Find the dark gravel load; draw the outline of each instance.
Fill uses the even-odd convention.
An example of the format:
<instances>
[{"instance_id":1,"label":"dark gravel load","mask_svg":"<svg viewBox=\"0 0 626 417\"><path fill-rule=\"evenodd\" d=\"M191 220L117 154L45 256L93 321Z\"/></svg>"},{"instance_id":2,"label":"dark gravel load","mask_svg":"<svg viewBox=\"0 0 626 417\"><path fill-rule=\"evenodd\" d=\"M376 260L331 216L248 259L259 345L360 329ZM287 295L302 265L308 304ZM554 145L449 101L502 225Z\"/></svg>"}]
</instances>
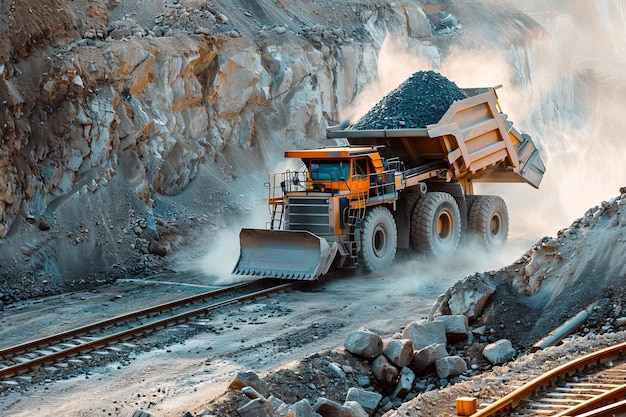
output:
<instances>
[{"instance_id":1,"label":"dark gravel load","mask_svg":"<svg viewBox=\"0 0 626 417\"><path fill-rule=\"evenodd\" d=\"M414 128L424 128L428 125L438 123L441 118L453 102L467 98L467 94L454 83L439 73L432 71L420 71L413 74L399 86L388 94L351 127L357 130Z\"/></svg>"}]
</instances>

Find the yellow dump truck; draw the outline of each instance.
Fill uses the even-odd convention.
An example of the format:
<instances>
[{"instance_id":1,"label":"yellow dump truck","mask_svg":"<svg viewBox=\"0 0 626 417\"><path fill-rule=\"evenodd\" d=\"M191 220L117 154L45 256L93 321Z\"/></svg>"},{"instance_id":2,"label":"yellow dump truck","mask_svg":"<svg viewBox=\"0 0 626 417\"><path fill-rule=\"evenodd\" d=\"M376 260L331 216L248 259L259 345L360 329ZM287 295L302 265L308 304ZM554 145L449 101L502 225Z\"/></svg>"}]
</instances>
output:
<instances>
[{"instance_id":1,"label":"yellow dump truck","mask_svg":"<svg viewBox=\"0 0 626 417\"><path fill-rule=\"evenodd\" d=\"M285 151L285 157L301 160L301 166L297 170L270 174L268 183L270 216L269 229L243 229L240 234L240 257L232 273L240 275L306 280L313 280L335 268L363 266L367 271L381 271L393 264L398 248L441 257L454 255L463 234L473 235L487 249L503 245L507 238L509 220L505 202L498 196L474 195L473 182L525 182L538 189L545 170L540 154L529 135L517 131L500 110L496 92L495 88L463 89L468 98L453 102L438 123L421 128L362 130L338 127L328 128L328 139L345 139L348 145L312 149Z\"/></svg>"}]
</instances>

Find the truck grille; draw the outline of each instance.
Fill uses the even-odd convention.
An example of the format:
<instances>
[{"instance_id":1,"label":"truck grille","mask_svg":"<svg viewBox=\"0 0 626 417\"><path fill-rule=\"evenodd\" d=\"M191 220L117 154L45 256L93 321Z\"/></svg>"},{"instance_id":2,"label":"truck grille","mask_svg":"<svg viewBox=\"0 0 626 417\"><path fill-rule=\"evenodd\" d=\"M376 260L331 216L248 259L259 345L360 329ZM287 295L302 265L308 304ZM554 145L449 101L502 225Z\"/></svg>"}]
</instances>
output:
<instances>
[{"instance_id":1,"label":"truck grille","mask_svg":"<svg viewBox=\"0 0 626 417\"><path fill-rule=\"evenodd\" d=\"M317 235L327 235L331 234L329 212L329 202L328 198L289 198L287 203L288 205L288 221L287 230L301 230L308 231Z\"/></svg>"}]
</instances>

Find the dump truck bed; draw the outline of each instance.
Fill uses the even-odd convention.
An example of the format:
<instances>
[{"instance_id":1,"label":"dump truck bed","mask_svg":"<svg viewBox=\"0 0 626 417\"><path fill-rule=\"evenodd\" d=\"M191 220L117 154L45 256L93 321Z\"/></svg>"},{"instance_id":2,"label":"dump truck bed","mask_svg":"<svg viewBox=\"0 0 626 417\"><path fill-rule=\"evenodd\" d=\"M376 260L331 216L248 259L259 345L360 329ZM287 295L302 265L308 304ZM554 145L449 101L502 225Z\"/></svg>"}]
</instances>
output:
<instances>
[{"instance_id":1,"label":"dump truck bed","mask_svg":"<svg viewBox=\"0 0 626 417\"><path fill-rule=\"evenodd\" d=\"M331 128L327 131L328 138L346 138L351 145L385 146L381 151L386 157L398 157L408 170L418 170L425 167L444 167L449 169L453 180L471 180L477 182L525 182L538 189L545 170L540 154L529 135L518 132L499 108L496 91L499 86L491 88L462 89L470 97L454 102L437 123L422 128L371 130L362 130Z\"/></svg>"}]
</instances>

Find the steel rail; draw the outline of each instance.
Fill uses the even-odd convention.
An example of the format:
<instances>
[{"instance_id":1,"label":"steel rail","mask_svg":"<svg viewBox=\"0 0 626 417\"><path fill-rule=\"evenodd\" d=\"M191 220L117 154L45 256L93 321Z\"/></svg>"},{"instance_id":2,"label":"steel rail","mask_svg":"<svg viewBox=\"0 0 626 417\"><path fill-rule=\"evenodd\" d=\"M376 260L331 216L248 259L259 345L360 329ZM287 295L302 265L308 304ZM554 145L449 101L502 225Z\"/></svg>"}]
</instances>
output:
<instances>
[{"instance_id":1,"label":"steel rail","mask_svg":"<svg viewBox=\"0 0 626 417\"><path fill-rule=\"evenodd\" d=\"M129 340L133 338L185 322L193 318L205 315L210 311L234 304L253 299L299 285L300 282L294 281L240 296L235 298L223 301L169 317L113 334L92 340L88 342L40 357L15 365L0 369L0 380L9 377L18 375L32 369L42 366L48 365L79 354L83 354L115 343Z\"/></svg>"},{"instance_id":2,"label":"steel rail","mask_svg":"<svg viewBox=\"0 0 626 417\"><path fill-rule=\"evenodd\" d=\"M225 295L234 291L239 291L249 286L256 285L265 280L261 279L234 285L161 304L124 314L100 321L84 326L34 340L24 343L1 349L0 350L0 358L10 358L36 349L40 349L58 343L65 341L77 336L81 336L101 329L121 324L125 322L175 309L185 305L203 301L207 299Z\"/></svg>"},{"instance_id":3,"label":"steel rail","mask_svg":"<svg viewBox=\"0 0 626 417\"><path fill-rule=\"evenodd\" d=\"M626 385L622 385L592 398L555 415L554 417L566 417L579 416L583 414L589 413L599 409L605 406L612 405L625 399L626 399Z\"/></svg>"},{"instance_id":4,"label":"steel rail","mask_svg":"<svg viewBox=\"0 0 626 417\"><path fill-rule=\"evenodd\" d=\"M576 414L576 417L611 417L622 416L626 415L626 399L603 407L597 408L581 414ZM574 417L572 415L567 417Z\"/></svg>"},{"instance_id":5,"label":"steel rail","mask_svg":"<svg viewBox=\"0 0 626 417\"><path fill-rule=\"evenodd\" d=\"M567 363L557 367L539 376L484 408L472 414L471 417L484 417L493 416L506 411L512 411L522 400L526 399L543 388L569 376L574 374L577 370L587 368L594 365L621 357L626 349L626 342L585 355Z\"/></svg>"}]
</instances>

